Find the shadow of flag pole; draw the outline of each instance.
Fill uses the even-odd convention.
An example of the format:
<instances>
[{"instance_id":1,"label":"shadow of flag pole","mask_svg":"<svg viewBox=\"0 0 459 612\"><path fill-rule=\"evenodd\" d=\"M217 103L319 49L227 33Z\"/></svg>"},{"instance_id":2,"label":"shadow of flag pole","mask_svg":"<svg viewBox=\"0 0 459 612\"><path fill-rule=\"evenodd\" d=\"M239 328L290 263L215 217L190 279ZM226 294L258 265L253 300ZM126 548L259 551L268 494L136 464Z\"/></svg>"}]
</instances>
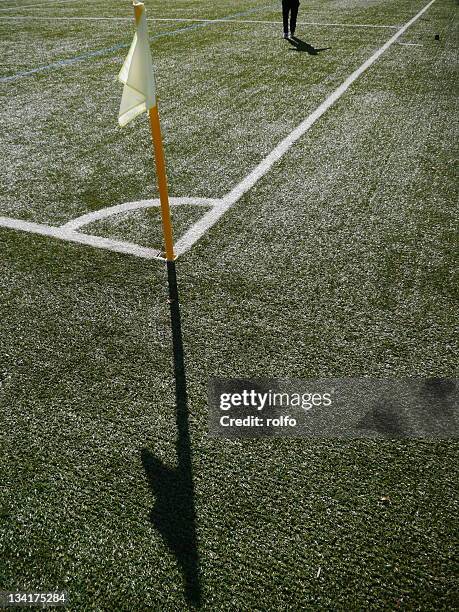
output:
<instances>
[{"instance_id":1,"label":"shadow of flag pole","mask_svg":"<svg viewBox=\"0 0 459 612\"><path fill-rule=\"evenodd\" d=\"M197 531L197 523L188 407L186 375L181 326L180 308L174 262L167 261L167 265L173 353L173 360L176 400L176 420L177 434L176 443L177 465L173 467L167 465L146 448L142 449L141 456L147 479L155 499L155 504L150 514L150 520L174 555L181 570L184 582L185 598L191 608L201 607L202 593Z\"/></svg>"}]
</instances>

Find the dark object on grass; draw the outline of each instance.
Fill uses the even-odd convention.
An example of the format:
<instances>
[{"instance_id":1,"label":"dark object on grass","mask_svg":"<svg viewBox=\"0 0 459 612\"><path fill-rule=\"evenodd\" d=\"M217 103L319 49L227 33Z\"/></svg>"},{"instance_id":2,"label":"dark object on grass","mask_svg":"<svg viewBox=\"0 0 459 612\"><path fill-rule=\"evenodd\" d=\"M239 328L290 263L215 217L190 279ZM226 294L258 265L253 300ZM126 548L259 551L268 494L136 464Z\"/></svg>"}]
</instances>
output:
<instances>
[{"instance_id":1,"label":"dark object on grass","mask_svg":"<svg viewBox=\"0 0 459 612\"><path fill-rule=\"evenodd\" d=\"M435 36L435 40L440 40L440 38L439 34L436 34Z\"/></svg>"},{"instance_id":2,"label":"dark object on grass","mask_svg":"<svg viewBox=\"0 0 459 612\"><path fill-rule=\"evenodd\" d=\"M167 266L172 337L173 360L176 398L176 418L177 438L176 442L177 464L173 467L163 463L161 459L144 447L141 452L141 459L149 485L155 498L155 504L150 514L150 520L176 558L184 578L185 588L185 596L191 608L199 608L201 604L201 592L199 558L196 523L195 497L192 467L191 440L190 436L185 361L181 325L181 317L176 275L175 261L168 261Z\"/></svg>"},{"instance_id":3,"label":"dark object on grass","mask_svg":"<svg viewBox=\"0 0 459 612\"><path fill-rule=\"evenodd\" d=\"M300 3L299 0L282 0L283 26L284 38L289 38L289 31L291 36L294 36L296 25L299 6ZM290 23L288 22L290 17Z\"/></svg>"},{"instance_id":4,"label":"dark object on grass","mask_svg":"<svg viewBox=\"0 0 459 612\"><path fill-rule=\"evenodd\" d=\"M317 55L321 52L330 49L330 47L324 48L315 48L311 45L292 35L289 40L289 41L292 46L290 50L294 50L300 52L305 52L311 55Z\"/></svg>"}]
</instances>

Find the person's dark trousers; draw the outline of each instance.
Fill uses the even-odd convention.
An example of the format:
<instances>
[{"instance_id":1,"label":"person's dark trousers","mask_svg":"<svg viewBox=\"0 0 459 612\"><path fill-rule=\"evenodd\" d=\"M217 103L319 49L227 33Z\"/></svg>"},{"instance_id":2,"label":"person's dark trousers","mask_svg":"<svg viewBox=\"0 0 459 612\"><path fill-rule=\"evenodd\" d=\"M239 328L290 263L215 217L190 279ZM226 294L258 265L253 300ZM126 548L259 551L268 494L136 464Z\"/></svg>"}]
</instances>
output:
<instances>
[{"instance_id":1,"label":"person's dark trousers","mask_svg":"<svg viewBox=\"0 0 459 612\"><path fill-rule=\"evenodd\" d=\"M284 34L287 34L289 30L289 15L290 17L290 31L293 36L296 29L296 25L299 6L300 2L297 0L282 0L283 20L283 28Z\"/></svg>"}]
</instances>

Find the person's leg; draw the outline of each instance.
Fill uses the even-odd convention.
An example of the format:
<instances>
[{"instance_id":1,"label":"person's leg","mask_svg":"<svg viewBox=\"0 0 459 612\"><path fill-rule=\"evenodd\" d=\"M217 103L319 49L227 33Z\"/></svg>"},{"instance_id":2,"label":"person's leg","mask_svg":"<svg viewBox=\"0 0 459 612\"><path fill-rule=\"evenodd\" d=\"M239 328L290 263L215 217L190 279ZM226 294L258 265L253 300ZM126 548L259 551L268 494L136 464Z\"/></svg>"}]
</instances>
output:
<instances>
[{"instance_id":1,"label":"person's leg","mask_svg":"<svg viewBox=\"0 0 459 612\"><path fill-rule=\"evenodd\" d=\"M290 24L290 28L291 36L293 36L295 32L296 28L297 19L298 11L300 3L299 1L293 1L291 5Z\"/></svg>"},{"instance_id":2,"label":"person's leg","mask_svg":"<svg viewBox=\"0 0 459 612\"><path fill-rule=\"evenodd\" d=\"M288 25L290 4L289 0L282 0L283 23L283 31L284 37L287 37L289 28Z\"/></svg>"}]
</instances>

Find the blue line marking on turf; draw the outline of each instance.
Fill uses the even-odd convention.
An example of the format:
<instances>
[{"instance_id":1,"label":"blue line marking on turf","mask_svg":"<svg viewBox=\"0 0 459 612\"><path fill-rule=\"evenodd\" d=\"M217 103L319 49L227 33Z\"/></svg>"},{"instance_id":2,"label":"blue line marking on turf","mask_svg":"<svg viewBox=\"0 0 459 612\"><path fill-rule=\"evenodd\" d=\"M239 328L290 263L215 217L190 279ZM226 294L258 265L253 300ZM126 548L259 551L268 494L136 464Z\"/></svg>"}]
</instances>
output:
<instances>
[{"instance_id":1,"label":"blue line marking on turf","mask_svg":"<svg viewBox=\"0 0 459 612\"><path fill-rule=\"evenodd\" d=\"M26 71L20 72L14 75L4 77L0 77L0 83L4 83L13 81L39 73L46 71L60 68L84 61L93 58L108 55L122 49L130 48L131 43L121 43L116 45L96 51L88 52L75 57L61 60L50 64ZM150 37L150 41L169 36L180 34L184 32L190 31L211 25L214 22L211 21L207 22L201 22L171 31L160 33ZM234 18L242 17L252 13L271 8L275 5L271 5L253 8L246 11L234 14L228 15L219 19L221 21L227 20L229 21Z\"/></svg>"}]
</instances>

